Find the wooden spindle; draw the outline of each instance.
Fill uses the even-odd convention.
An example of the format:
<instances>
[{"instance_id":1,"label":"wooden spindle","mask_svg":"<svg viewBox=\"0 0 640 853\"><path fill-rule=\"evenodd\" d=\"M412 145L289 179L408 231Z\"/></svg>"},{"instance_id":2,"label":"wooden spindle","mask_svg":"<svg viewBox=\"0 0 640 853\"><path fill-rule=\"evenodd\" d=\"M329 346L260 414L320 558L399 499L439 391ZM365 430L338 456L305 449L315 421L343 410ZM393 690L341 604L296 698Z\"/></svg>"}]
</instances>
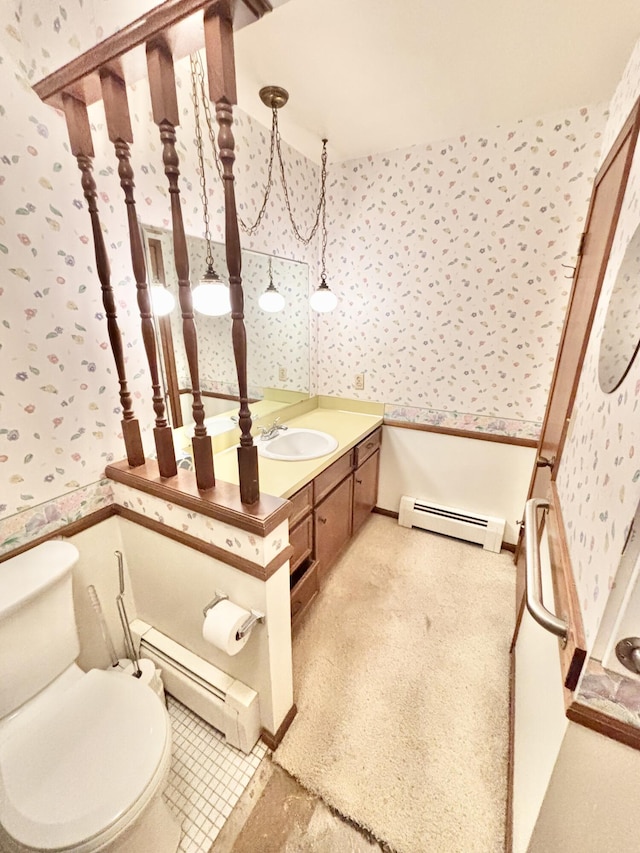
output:
<instances>
[{"instance_id":1,"label":"wooden spindle","mask_svg":"<svg viewBox=\"0 0 640 853\"><path fill-rule=\"evenodd\" d=\"M82 187L89 211L91 222L97 271L101 286L103 303L107 319L108 334L115 362L120 387L119 392L123 418L121 422L127 458L130 466L135 467L143 465L145 461L139 424L134 414L131 395L127 382L122 337L117 320L116 303L111 281L111 271L97 206L97 187L92 173L94 152L86 105L75 97L65 94L62 98L72 153L76 158L82 177Z\"/></svg>"},{"instance_id":2,"label":"wooden spindle","mask_svg":"<svg viewBox=\"0 0 640 853\"><path fill-rule=\"evenodd\" d=\"M239 414L239 425L241 434L238 458L241 502L251 505L260 499L257 449L254 445L251 433L252 420L248 402L247 359L247 344L244 320L244 300L241 273L241 249L236 206L233 166L235 159L234 148L235 142L232 130L233 118L232 105L237 104L232 20L231 15L233 3L216 6L216 13L205 15L205 37L210 99L215 102L217 120L219 127L218 144L223 170L225 209L225 233L226 257L229 275L232 316L232 340L237 372L240 403Z\"/></svg>"},{"instance_id":3,"label":"wooden spindle","mask_svg":"<svg viewBox=\"0 0 640 853\"><path fill-rule=\"evenodd\" d=\"M189 260L181 206L179 183L179 159L176 149L176 136L175 129L179 124L179 116L173 60L170 52L164 43L158 42L147 47L147 60L154 122L158 125L163 148L162 155L165 173L168 179L171 205L173 242L175 261L183 323L183 335L191 381L193 400L192 411L195 425L192 443L197 484L200 491L212 488L215 484L212 444L204 423L204 408L200 389L197 336L189 276Z\"/></svg>"},{"instance_id":4,"label":"wooden spindle","mask_svg":"<svg viewBox=\"0 0 640 853\"><path fill-rule=\"evenodd\" d=\"M131 163L129 145L133 140L126 86L122 80L113 74L106 72L101 75L102 93L109 139L113 143L118 161L118 172L125 199L127 214L132 265L136 285L142 335L151 377L153 406L155 415L154 434L160 477L176 476L177 468L172 430L167 421L164 396L160 381L157 344L153 320L150 290L147 283L147 271L141 233L136 213L134 173Z\"/></svg>"}]
</instances>

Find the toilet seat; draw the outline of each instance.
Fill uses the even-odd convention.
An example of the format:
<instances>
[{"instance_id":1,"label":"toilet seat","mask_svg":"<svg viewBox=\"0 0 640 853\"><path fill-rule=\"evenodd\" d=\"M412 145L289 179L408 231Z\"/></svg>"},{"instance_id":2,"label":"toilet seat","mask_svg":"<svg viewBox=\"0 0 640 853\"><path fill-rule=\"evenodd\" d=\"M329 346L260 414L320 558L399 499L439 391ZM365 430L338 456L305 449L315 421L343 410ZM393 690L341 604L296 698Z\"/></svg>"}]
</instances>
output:
<instances>
[{"instance_id":1,"label":"toilet seat","mask_svg":"<svg viewBox=\"0 0 640 853\"><path fill-rule=\"evenodd\" d=\"M130 676L91 670L48 706L41 707L30 719L21 720L18 713L3 730L0 745L0 821L8 833L20 844L36 850L84 850L87 842L94 841L86 849L91 849L117 834L121 825L132 820L132 812L142 809L155 790L155 780L162 776L170 751L170 725L166 710L153 691Z\"/></svg>"}]
</instances>

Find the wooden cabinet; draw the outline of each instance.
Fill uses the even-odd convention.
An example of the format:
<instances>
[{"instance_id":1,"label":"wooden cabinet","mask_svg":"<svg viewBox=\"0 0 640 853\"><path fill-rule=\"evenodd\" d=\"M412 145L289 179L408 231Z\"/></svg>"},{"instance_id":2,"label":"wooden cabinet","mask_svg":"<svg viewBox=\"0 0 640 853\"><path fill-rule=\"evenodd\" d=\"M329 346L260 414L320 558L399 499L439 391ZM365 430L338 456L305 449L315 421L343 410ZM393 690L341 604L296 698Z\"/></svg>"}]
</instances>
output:
<instances>
[{"instance_id":1,"label":"wooden cabinet","mask_svg":"<svg viewBox=\"0 0 640 853\"><path fill-rule=\"evenodd\" d=\"M315 557L318 562L320 581L325 576L328 570L336 560L339 554L351 537L352 529L353 485L353 475L349 474L313 511L314 526Z\"/></svg>"},{"instance_id":2,"label":"wooden cabinet","mask_svg":"<svg viewBox=\"0 0 640 853\"><path fill-rule=\"evenodd\" d=\"M380 452L376 451L366 459L354 473L353 512L353 533L355 534L366 520L376 504L378 488Z\"/></svg>"},{"instance_id":3,"label":"wooden cabinet","mask_svg":"<svg viewBox=\"0 0 640 853\"><path fill-rule=\"evenodd\" d=\"M322 581L354 533L363 525L376 503L377 497L382 429L379 428L347 452L291 497L293 508L290 520L290 542L293 547L293 554L290 561L291 583L291 614L293 627L297 624L319 590Z\"/></svg>"},{"instance_id":4,"label":"wooden cabinet","mask_svg":"<svg viewBox=\"0 0 640 853\"><path fill-rule=\"evenodd\" d=\"M316 562L312 562L297 581L291 591L291 617L292 627L295 628L309 607L319 591L318 575Z\"/></svg>"},{"instance_id":5,"label":"wooden cabinet","mask_svg":"<svg viewBox=\"0 0 640 853\"><path fill-rule=\"evenodd\" d=\"M313 519L310 513L306 518L290 531L290 543L294 550L290 562L290 574L293 574L304 561L312 555L313 549Z\"/></svg>"}]
</instances>

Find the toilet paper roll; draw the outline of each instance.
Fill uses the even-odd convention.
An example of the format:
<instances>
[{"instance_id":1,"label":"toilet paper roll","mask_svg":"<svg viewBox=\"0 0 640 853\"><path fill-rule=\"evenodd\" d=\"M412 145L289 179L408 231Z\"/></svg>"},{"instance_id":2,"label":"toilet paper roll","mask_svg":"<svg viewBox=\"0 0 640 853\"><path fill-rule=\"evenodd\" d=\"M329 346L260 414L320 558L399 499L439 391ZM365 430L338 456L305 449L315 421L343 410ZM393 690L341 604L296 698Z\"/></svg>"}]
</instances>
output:
<instances>
[{"instance_id":1,"label":"toilet paper roll","mask_svg":"<svg viewBox=\"0 0 640 853\"><path fill-rule=\"evenodd\" d=\"M249 634L238 640L235 635L250 616L249 612L225 598L207 612L203 625L202 634L205 640L230 656L236 655L244 646L248 639Z\"/></svg>"}]
</instances>

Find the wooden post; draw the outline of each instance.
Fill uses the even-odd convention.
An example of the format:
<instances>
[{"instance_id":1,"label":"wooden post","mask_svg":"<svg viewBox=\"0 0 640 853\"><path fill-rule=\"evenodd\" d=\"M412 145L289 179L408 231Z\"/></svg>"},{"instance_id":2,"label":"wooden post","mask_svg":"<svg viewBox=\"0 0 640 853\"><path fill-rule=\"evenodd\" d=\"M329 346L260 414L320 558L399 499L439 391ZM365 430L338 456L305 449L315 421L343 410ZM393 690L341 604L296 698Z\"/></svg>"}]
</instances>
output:
<instances>
[{"instance_id":1,"label":"wooden post","mask_svg":"<svg viewBox=\"0 0 640 853\"><path fill-rule=\"evenodd\" d=\"M179 287L179 298L183 321L183 334L192 387L193 401L192 411L195 424L194 435L192 442L195 472L198 488L205 491L215 485L212 444L204 423L204 408L200 389L197 336L189 276L189 261L181 207L179 184L179 159L176 149L176 138L175 127L179 125L179 117L173 61L170 51L162 41L147 46L147 60L153 117L160 130L160 136L163 147L163 160L165 173L168 179L171 205L173 241L176 269Z\"/></svg>"},{"instance_id":2,"label":"wooden post","mask_svg":"<svg viewBox=\"0 0 640 853\"><path fill-rule=\"evenodd\" d=\"M118 325L115 298L110 279L111 272L97 206L97 187L92 173L94 152L86 105L72 95L64 94L62 98L72 153L76 158L82 177L82 185L91 220L97 271L101 286L103 303L107 319L108 334L115 361L120 388L119 392L123 418L121 422L127 458L130 466L135 467L143 465L145 461L139 425L133 411L131 394L128 387L121 333Z\"/></svg>"},{"instance_id":3,"label":"wooden post","mask_svg":"<svg viewBox=\"0 0 640 853\"><path fill-rule=\"evenodd\" d=\"M132 264L137 291L137 298L140 314L142 335L151 377L155 418L154 434L159 472L162 477L176 476L177 470L172 430L167 421L164 396L160 381L158 362L158 351L153 321L150 292L147 283L147 271L140 229L136 214L134 173L131 165L129 145L133 140L126 87L122 80L109 72L103 72L100 77L109 139L114 145L119 165L118 170L121 186L124 192L127 214Z\"/></svg>"},{"instance_id":4,"label":"wooden post","mask_svg":"<svg viewBox=\"0 0 640 853\"><path fill-rule=\"evenodd\" d=\"M212 13L205 15L205 39L210 97L216 107L216 118L219 126L218 145L223 168L225 207L225 233L226 255L229 276L232 313L232 340L236 365L240 401L239 424L241 434L238 458L241 502L251 505L260 499L257 449L254 445L251 430L252 423L248 400L246 331L244 321L244 301L241 274L241 250L236 205L233 166L235 159L234 148L235 142L232 130L233 118L232 106L237 103L233 39L232 15L234 3L219 3Z\"/></svg>"}]
</instances>

